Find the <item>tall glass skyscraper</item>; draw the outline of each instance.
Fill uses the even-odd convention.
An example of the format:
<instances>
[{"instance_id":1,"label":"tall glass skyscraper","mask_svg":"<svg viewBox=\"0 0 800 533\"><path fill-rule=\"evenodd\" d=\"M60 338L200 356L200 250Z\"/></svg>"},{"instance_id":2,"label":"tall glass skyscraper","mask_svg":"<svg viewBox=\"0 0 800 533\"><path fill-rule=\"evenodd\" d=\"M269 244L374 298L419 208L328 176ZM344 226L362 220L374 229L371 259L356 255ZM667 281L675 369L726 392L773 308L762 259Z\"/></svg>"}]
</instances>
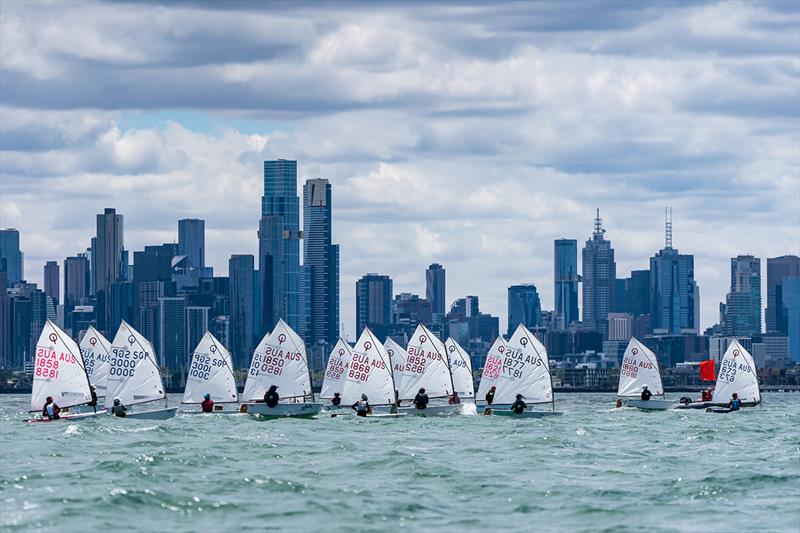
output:
<instances>
[{"instance_id":1,"label":"tall glass skyscraper","mask_svg":"<svg viewBox=\"0 0 800 533\"><path fill-rule=\"evenodd\" d=\"M434 322L441 322L445 314L446 298L446 271L441 264L435 263L430 265L426 271L426 298L431 304L431 310Z\"/></svg>"},{"instance_id":2,"label":"tall glass skyscraper","mask_svg":"<svg viewBox=\"0 0 800 533\"><path fill-rule=\"evenodd\" d=\"M6 272L6 283L9 288L16 283L24 279L24 268L23 255L20 249L20 238L18 229L9 228L0 230L0 270Z\"/></svg>"},{"instance_id":3,"label":"tall glass skyscraper","mask_svg":"<svg viewBox=\"0 0 800 533\"><path fill-rule=\"evenodd\" d=\"M182 219L178 221L178 251L179 255L187 256L187 267L194 269L203 269L205 266L205 224L204 220L198 219Z\"/></svg>"},{"instance_id":4,"label":"tall glass skyscraper","mask_svg":"<svg viewBox=\"0 0 800 533\"><path fill-rule=\"evenodd\" d=\"M579 276L577 270L577 240L571 239L555 239L554 244L554 274L555 286L554 291L556 322L557 329L566 329L573 321L579 321L578 292Z\"/></svg>"},{"instance_id":5,"label":"tall glass skyscraper","mask_svg":"<svg viewBox=\"0 0 800 533\"><path fill-rule=\"evenodd\" d=\"M778 332L788 334L787 316L783 280L789 277L800 277L800 257L789 255L767 259L767 297L766 320L766 329L768 333Z\"/></svg>"},{"instance_id":6,"label":"tall glass skyscraper","mask_svg":"<svg viewBox=\"0 0 800 533\"><path fill-rule=\"evenodd\" d=\"M296 329L300 328L300 276L299 249L301 234L299 223L299 198L297 192L297 161L280 159L264 161L264 194L262 198L262 219L268 217L268 225L260 227L259 238L274 243L277 238L283 239L281 257L273 257L270 261L280 261L283 280L282 288L283 310L282 316L291 327ZM265 288L277 286L264 279L262 273L261 284L261 300L269 296ZM259 263L259 271L261 271L261 263L264 258L260 252ZM265 247L260 244L260 250Z\"/></svg>"},{"instance_id":7,"label":"tall glass skyscraper","mask_svg":"<svg viewBox=\"0 0 800 533\"><path fill-rule=\"evenodd\" d=\"M520 323L529 329L540 325L541 317L541 304L537 289L534 284L522 284L508 287L508 336L510 337L516 329Z\"/></svg>"},{"instance_id":8,"label":"tall glass skyscraper","mask_svg":"<svg viewBox=\"0 0 800 533\"><path fill-rule=\"evenodd\" d=\"M60 269L58 263L55 261L47 261L44 267L43 277L44 281L44 290L46 295L51 298L58 304L60 297L60 286L59 282L60 274Z\"/></svg>"},{"instance_id":9,"label":"tall glass skyscraper","mask_svg":"<svg viewBox=\"0 0 800 533\"><path fill-rule=\"evenodd\" d=\"M393 290L393 282L389 276L375 274L366 274L356 282L356 336L360 335L366 325L383 342L388 332L389 327L393 320L392 304Z\"/></svg>"},{"instance_id":10,"label":"tall glass skyscraper","mask_svg":"<svg viewBox=\"0 0 800 533\"><path fill-rule=\"evenodd\" d=\"M305 340L307 344L316 344L322 342L332 345L336 343L339 335L339 246L332 244L332 191L330 182L325 179L308 179L304 185L303 196L304 230L303 234L304 254L304 268L306 272L304 301L306 322Z\"/></svg>"},{"instance_id":11,"label":"tall glass skyscraper","mask_svg":"<svg viewBox=\"0 0 800 533\"><path fill-rule=\"evenodd\" d=\"M106 208L103 214L97 214L96 221L95 261L92 265L95 292L102 291L108 289L111 283L119 280L122 270L123 234L123 215L116 214L116 210L112 208Z\"/></svg>"},{"instance_id":12,"label":"tall glass skyscraper","mask_svg":"<svg viewBox=\"0 0 800 533\"><path fill-rule=\"evenodd\" d=\"M608 313L612 311L616 274L616 268L614 252L610 242L604 238L605 230L602 226L598 208L592 238L587 240L582 252L583 264L583 321L605 335L607 334L607 327Z\"/></svg>"},{"instance_id":13,"label":"tall glass skyscraper","mask_svg":"<svg viewBox=\"0 0 800 533\"><path fill-rule=\"evenodd\" d=\"M231 255L229 262L229 293L230 317L230 331L231 343L229 347L232 353L235 368L248 368L252 357L252 352L255 346L254 337L254 290L255 286L254 277L254 259L252 255Z\"/></svg>"},{"instance_id":14,"label":"tall glass skyscraper","mask_svg":"<svg viewBox=\"0 0 800 533\"><path fill-rule=\"evenodd\" d=\"M728 336L753 336L761 333L761 282L760 259L749 256L738 256L731 259L731 280L730 291L727 296L723 326L723 335Z\"/></svg>"}]
</instances>

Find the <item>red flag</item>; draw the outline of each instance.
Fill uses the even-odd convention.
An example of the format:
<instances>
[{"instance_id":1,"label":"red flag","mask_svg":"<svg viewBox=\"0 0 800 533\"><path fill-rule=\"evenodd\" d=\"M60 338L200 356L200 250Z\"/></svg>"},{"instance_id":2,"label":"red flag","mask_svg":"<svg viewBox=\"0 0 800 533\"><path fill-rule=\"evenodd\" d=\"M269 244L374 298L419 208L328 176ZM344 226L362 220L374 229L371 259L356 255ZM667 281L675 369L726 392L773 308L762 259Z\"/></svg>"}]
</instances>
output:
<instances>
[{"instance_id":1,"label":"red flag","mask_svg":"<svg viewBox=\"0 0 800 533\"><path fill-rule=\"evenodd\" d=\"M715 381L715 364L713 359L701 362L700 363L700 381Z\"/></svg>"}]
</instances>

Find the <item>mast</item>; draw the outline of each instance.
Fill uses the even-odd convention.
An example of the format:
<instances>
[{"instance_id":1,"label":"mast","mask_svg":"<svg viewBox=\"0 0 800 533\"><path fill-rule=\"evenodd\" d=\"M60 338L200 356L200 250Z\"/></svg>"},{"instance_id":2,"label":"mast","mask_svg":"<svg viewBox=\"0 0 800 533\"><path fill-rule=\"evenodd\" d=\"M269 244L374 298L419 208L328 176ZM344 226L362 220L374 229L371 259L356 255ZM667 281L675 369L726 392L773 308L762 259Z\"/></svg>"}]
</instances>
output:
<instances>
[{"instance_id":1,"label":"mast","mask_svg":"<svg viewBox=\"0 0 800 533\"><path fill-rule=\"evenodd\" d=\"M525 336L526 336L542 362L546 369L550 380L551 392L551 410L554 411L554 394L552 374L549 367L549 360L545 361L536 347L536 343L529 337L530 331L525 328ZM598 211L598 218L599 216L599 209Z\"/></svg>"}]
</instances>

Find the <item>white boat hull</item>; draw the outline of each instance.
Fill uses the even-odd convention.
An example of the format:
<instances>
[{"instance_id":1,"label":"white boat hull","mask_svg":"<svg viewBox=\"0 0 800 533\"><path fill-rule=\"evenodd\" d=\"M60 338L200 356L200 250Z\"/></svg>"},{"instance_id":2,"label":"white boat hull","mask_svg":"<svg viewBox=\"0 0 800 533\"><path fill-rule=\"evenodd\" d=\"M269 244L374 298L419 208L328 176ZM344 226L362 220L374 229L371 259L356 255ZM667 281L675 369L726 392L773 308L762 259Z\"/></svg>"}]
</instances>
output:
<instances>
[{"instance_id":1,"label":"white boat hull","mask_svg":"<svg viewBox=\"0 0 800 533\"><path fill-rule=\"evenodd\" d=\"M133 410L133 408L129 408L125 417L117 417L112 414L110 410L108 412L109 416L112 416L117 419L129 419L154 420L164 420L172 418L176 415L177 408L173 407L174 408L166 408L147 410Z\"/></svg>"},{"instance_id":2,"label":"white boat hull","mask_svg":"<svg viewBox=\"0 0 800 533\"><path fill-rule=\"evenodd\" d=\"M51 420L45 417L40 417L26 420L27 423L44 423L49 422L70 421L79 421L103 415L107 412L104 409L97 412L73 413L68 413L60 416L60 418Z\"/></svg>"},{"instance_id":3,"label":"white boat hull","mask_svg":"<svg viewBox=\"0 0 800 533\"><path fill-rule=\"evenodd\" d=\"M398 413L404 413L411 416L441 416L461 414L462 408L462 404L454 404L452 405L430 405L423 409L418 409L413 406L397 408Z\"/></svg>"},{"instance_id":4,"label":"white boat hull","mask_svg":"<svg viewBox=\"0 0 800 533\"><path fill-rule=\"evenodd\" d=\"M246 402L242 404L241 411L248 414L265 418L282 418L286 417L305 418L309 418L318 415L322 409L322 404L316 403L280 403L274 407L270 407L265 403Z\"/></svg>"},{"instance_id":5,"label":"white boat hull","mask_svg":"<svg viewBox=\"0 0 800 533\"><path fill-rule=\"evenodd\" d=\"M177 412L178 415L237 415L242 414L238 404L214 404L214 410L209 413L204 412L199 405L190 404L186 405L181 405Z\"/></svg>"},{"instance_id":6,"label":"white boat hull","mask_svg":"<svg viewBox=\"0 0 800 533\"><path fill-rule=\"evenodd\" d=\"M623 399L623 406L637 408L643 410L670 410L679 404L677 401L668 399L657 399L651 398L650 400L632 399Z\"/></svg>"},{"instance_id":7,"label":"white boat hull","mask_svg":"<svg viewBox=\"0 0 800 533\"><path fill-rule=\"evenodd\" d=\"M490 409L485 409L484 414L494 416L503 416L515 418L538 418L561 415L564 413L557 411L533 411L527 410L522 413L518 414L509 409Z\"/></svg>"}]
</instances>

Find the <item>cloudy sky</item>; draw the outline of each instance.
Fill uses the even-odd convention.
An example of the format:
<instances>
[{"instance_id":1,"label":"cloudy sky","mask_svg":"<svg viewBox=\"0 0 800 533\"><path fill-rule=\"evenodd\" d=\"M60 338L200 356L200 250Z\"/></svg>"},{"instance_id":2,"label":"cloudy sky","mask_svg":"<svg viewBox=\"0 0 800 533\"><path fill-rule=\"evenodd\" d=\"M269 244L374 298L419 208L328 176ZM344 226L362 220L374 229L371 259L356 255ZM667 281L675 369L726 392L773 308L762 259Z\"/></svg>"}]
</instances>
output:
<instances>
[{"instance_id":1,"label":"cloudy sky","mask_svg":"<svg viewBox=\"0 0 800 533\"><path fill-rule=\"evenodd\" d=\"M800 13L797 2L648 3L583 1L568 3L288 3L182 2L165 4L2 1L0 5L0 226L20 228L27 279L40 282L43 263L87 248L97 212L112 205L125 215L125 246L131 250L176 239L178 218L197 217L207 219L207 261L224 275L231 253L255 253L264 158L297 158L300 178L325 177L334 184L334 239L341 244L341 310L347 333L353 333L355 281L366 271L392 275L396 292L424 292L424 269L435 261L447 267L448 299L479 294L483 311L506 317L506 286L524 281L537 284L546 310L553 305L553 238L589 238L595 209L599 208L617 256L618 277L648 266L648 258L664 245L663 207L673 206L674 244L682 252L695 254L695 274L700 284L702 327L713 324L729 284L730 257L744 252L768 258L800 250Z\"/></svg>"}]
</instances>

